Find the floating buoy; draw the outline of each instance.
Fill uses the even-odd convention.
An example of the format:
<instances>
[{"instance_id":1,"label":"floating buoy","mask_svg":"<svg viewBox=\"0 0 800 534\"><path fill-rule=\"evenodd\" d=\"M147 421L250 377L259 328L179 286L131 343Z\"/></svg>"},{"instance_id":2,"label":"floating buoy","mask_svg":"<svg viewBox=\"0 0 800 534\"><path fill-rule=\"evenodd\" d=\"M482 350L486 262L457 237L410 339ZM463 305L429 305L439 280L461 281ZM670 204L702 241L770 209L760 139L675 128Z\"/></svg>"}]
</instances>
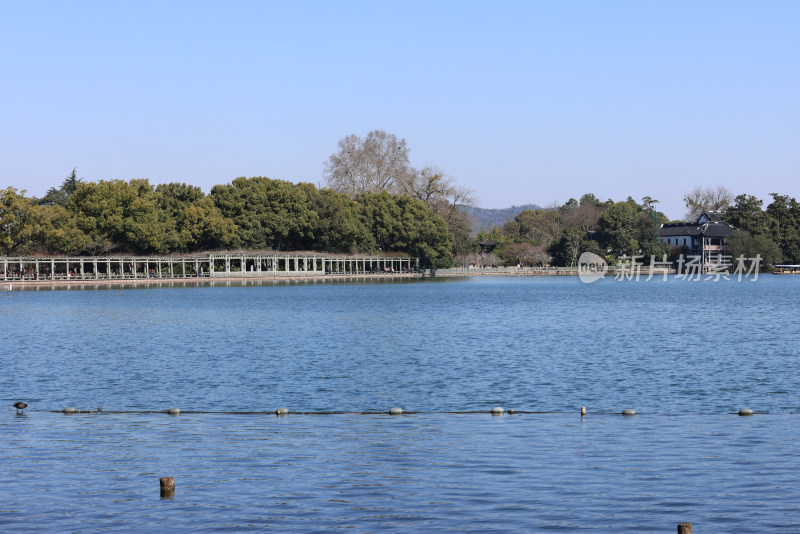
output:
<instances>
[{"instance_id":1,"label":"floating buoy","mask_svg":"<svg viewBox=\"0 0 800 534\"><path fill-rule=\"evenodd\" d=\"M181 411L180 409L176 407L171 407L167 412L168 414L173 415L178 415L182 412Z\"/></svg>"},{"instance_id":2,"label":"floating buoy","mask_svg":"<svg viewBox=\"0 0 800 534\"><path fill-rule=\"evenodd\" d=\"M504 412L505 411L503 407L499 407L499 406L491 409L492 416L493 415L502 415Z\"/></svg>"},{"instance_id":3,"label":"floating buoy","mask_svg":"<svg viewBox=\"0 0 800 534\"><path fill-rule=\"evenodd\" d=\"M738 413L738 415L743 416L751 416L755 413L754 412L751 408L741 408Z\"/></svg>"},{"instance_id":4,"label":"floating buoy","mask_svg":"<svg viewBox=\"0 0 800 534\"><path fill-rule=\"evenodd\" d=\"M275 410L275 414L278 415L288 415L289 413L289 409L284 407L285 408L279 408Z\"/></svg>"},{"instance_id":5,"label":"floating buoy","mask_svg":"<svg viewBox=\"0 0 800 534\"><path fill-rule=\"evenodd\" d=\"M76 413L77 410L73 407L71 406L67 406L69 407L64 408L63 411L64 414L71 414Z\"/></svg>"},{"instance_id":6,"label":"floating buoy","mask_svg":"<svg viewBox=\"0 0 800 534\"><path fill-rule=\"evenodd\" d=\"M636 415L636 411L632 409L625 409L621 412L623 416L632 416Z\"/></svg>"},{"instance_id":7,"label":"floating buoy","mask_svg":"<svg viewBox=\"0 0 800 534\"><path fill-rule=\"evenodd\" d=\"M585 417L587 412L587 411L586 407L581 407L580 409L580 413L581 417Z\"/></svg>"},{"instance_id":8,"label":"floating buoy","mask_svg":"<svg viewBox=\"0 0 800 534\"><path fill-rule=\"evenodd\" d=\"M389 414L392 415L400 415L403 413L403 409L399 407L394 407L389 410Z\"/></svg>"}]
</instances>

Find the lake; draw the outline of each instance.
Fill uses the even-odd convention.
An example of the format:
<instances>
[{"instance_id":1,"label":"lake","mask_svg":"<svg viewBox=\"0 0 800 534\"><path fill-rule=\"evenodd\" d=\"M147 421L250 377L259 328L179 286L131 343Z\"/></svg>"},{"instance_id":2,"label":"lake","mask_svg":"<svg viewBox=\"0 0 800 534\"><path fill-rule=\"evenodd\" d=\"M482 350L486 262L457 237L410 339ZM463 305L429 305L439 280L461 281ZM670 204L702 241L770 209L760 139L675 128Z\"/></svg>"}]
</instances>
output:
<instances>
[{"instance_id":1,"label":"lake","mask_svg":"<svg viewBox=\"0 0 800 534\"><path fill-rule=\"evenodd\" d=\"M275 529L312 532L341 528L358 531L452 531L674 532L678 522L691 521L696 532L800 532L799 435L800 317L797 313L800 277L761 275L757 282L668 280L582 283L575 277L497 277L351 283L292 282L183 288L33 290L0 293L4 372L0 384L8 408L0 412L0 433L6 455L0 480L0 531L238 531ZM158 477L175 476L175 499L158 498ZM31 405L21 416L10 405L20 399ZM102 413L60 414L65 406ZM407 411L402 417L383 415L394 405ZM753 418L734 415L743 406L757 411ZM270 415L279 406L292 410L288 418ZM517 413L489 416L494 405ZM634 418L618 415L625 408L636 409ZM579 417L579 406L588 406L588 417ZM179 406L180 417L162 413Z\"/></svg>"}]
</instances>

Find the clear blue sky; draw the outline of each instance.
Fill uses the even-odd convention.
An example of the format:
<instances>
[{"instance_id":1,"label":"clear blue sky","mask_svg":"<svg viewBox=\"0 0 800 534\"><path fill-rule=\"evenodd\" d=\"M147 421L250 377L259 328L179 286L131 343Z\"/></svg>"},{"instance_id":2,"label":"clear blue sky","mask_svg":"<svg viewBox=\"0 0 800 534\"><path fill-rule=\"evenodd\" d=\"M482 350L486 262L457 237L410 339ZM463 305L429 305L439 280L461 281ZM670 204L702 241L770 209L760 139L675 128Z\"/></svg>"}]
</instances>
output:
<instances>
[{"instance_id":1,"label":"clear blue sky","mask_svg":"<svg viewBox=\"0 0 800 534\"><path fill-rule=\"evenodd\" d=\"M602 199L652 196L670 219L684 215L682 195L696 186L723 186L766 199L771 191L800 197L800 1L611 2L182 2L3 2L0 20L0 186L13 185L37 196L62 181L74 166L85 180L148 178L154 183L182 181L209 189L241 175L322 183L323 164L342 137L381 128L409 141L413 165L435 164L476 191L480 206L496 208L531 202L545 205L592 192Z\"/></svg>"}]
</instances>

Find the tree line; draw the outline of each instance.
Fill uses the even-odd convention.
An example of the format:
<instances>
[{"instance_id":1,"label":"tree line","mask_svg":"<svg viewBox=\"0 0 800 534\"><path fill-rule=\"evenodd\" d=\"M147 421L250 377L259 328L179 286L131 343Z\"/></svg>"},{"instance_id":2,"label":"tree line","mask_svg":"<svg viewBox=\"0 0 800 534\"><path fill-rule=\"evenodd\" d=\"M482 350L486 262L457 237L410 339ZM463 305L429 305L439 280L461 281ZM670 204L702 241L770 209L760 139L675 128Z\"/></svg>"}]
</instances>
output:
<instances>
[{"instance_id":1,"label":"tree line","mask_svg":"<svg viewBox=\"0 0 800 534\"><path fill-rule=\"evenodd\" d=\"M658 238L658 228L669 221L665 215L657 211L657 200L645 196L640 203L631 198L618 202L612 200L600 201L592 194L585 194L579 200L571 199L562 205L533 210L525 210L503 226L480 230L478 241L489 238L500 243L491 255L479 259L485 263L508 265L512 264L574 266L582 252L593 252L613 263L623 255L662 258L664 254L674 262L681 254L689 254L684 247L670 247ZM725 187L696 188L684 197L687 212L683 222L695 222L703 211L725 211L723 220L738 229L726 238L727 254L735 258L742 254L746 259L761 255L763 266L781 263L800 264L800 204L792 197L775 193L771 195L773 200L764 210L762 200L745 194L734 197ZM475 261L479 256L473 253L458 256L457 261L465 265Z\"/></svg>"},{"instance_id":2,"label":"tree line","mask_svg":"<svg viewBox=\"0 0 800 534\"><path fill-rule=\"evenodd\" d=\"M668 220L654 208L657 201L646 196L640 204L631 198L621 202L601 201L592 194L585 194L579 200L571 199L562 205L533 210L525 210L503 226L481 231L477 238L488 238L500 243L487 263L538 265L575 266L582 252L592 252L613 262L617 257L624 255L661 255L669 253L669 247L657 237L657 227ZM459 261L470 261L469 257L464 258L458 257Z\"/></svg>"},{"instance_id":3,"label":"tree line","mask_svg":"<svg viewBox=\"0 0 800 534\"><path fill-rule=\"evenodd\" d=\"M275 250L313 250L340 253L403 253L420 258L429 266L447 265L452 257L453 238L444 219L431 211L424 202L406 195L392 195L387 192L359 194L353 197L306 183L297 184L263 177L241 178L229 184L215 186L207 196L198 187L181 183L151 185L147 179L84 181L68 180L39 200L12 187L0 190L0 249L7 255L37 254L100 255L119 253L148 255L192 252L220 249Z\"/></svg>"},{"instance_id":4,"label":"tree line","mask_svg":"<svg viewBox=\"0 0 800 534\"><path fill-rule=\"evenodd\" d=\"M669 247L658 238L658 226L669 221L657 208L658 201L651 198L601 201L591 193L548 208L523 210L502 227L483 228L475 235L467 209L475 205L474 194L434 165L418 169L410 166L407 142L379 129L364 136L350 135L339 141L338 148L324 164L325 187L260 177L237 178L229 184L214 186L208 196L198 187L182 183L151 185L147 179L86 181L78 178L75 170L57 187L52 187L43 198L30 197L12 186L0 190L0 251L8 255L39 254L80 255L188 253L211 250L312 250L335 253L401 253L420 258L424 267L439 268L476 263L574 266L582 252L593 252L613 262L622 255L676 256L687 251ZM759 253L766 263L800 263L800 207L794 198L773 193L773 201L763 210L761 200L749 195L732 196L724 187L694 189L684 197L687 221L694 221L703 210L726 210L725 220L740 230L726 239L731 254L752 257ZM489 255L478 253L487 237L499 243Z\"/></svg>"},{"instance_id":5,"label":"tree line","mask_svg":"<svg viewBox=\"0 0 800 534\"><path fill-rule=\"evenodd\" d=\"M52 187L43 198L29 197L15 187L0 188L0 250L7 255L36 254L169 254L221 249L274 250L312 250L337 253L401 253L420 258L424 267L448 267L455 253L473 246L471 220L460 208L473 202L472 191L457 184L435 165L417 169L410 166L406 141L378 129L363 138L353 135L340 140L338 151L329 158L324 169L327 187L321 189L310 183L295 183L263 177L237 178L229 184L214 186L208 196L198 187L182 183L151 185L147 179L85 181L77 178L76 169L57 187Z\"/></svg>"}]
</instances>

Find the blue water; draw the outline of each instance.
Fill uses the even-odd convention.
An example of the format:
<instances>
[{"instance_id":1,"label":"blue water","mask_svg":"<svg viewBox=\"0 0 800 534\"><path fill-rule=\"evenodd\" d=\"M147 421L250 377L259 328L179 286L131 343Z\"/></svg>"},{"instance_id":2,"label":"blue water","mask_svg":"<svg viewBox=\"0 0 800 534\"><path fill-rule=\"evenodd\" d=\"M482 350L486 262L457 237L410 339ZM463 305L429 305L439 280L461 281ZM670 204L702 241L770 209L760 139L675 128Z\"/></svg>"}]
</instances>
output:
<instances>
[{"instance_id":1,"label":"blue water","mask_svg":"<svg viewBox=\"0 0 800 534\"><path fill-rule=\"evenodd\" d=\"M674 532L677 522L692 521L696 532L800 532L799 435L800 423L798 278L762 275L757 282L580 282L574 278L493 278L363 284L278 284L192 288L15 291L0 296L0 339L4 355L0 395L9 408L0 412L0 442L6 452L0 473L0 531L234 531L261 530L320 531L344 527L357 531L563 531ZM342 414L274 416L207 412L266 412L285 406L293 412L347 412ZM175 500L158 498L158 476L176 477ZM445 412L489 410L492 406L538 412L499 416ZM357 413L384 412L394 405L419 413L397 417ZM56 412L67 406L105 412L66 416ZM9 405L21 399L31 406L19 417ZM762 414L751 417L731 415L745 405ZM185 411L178 418L159 413L174 405ZM633 419L616 415L624 408L637 409ZM579 406L588 406L588 418L577 417Z\"/></svg>"}]
</instances>

